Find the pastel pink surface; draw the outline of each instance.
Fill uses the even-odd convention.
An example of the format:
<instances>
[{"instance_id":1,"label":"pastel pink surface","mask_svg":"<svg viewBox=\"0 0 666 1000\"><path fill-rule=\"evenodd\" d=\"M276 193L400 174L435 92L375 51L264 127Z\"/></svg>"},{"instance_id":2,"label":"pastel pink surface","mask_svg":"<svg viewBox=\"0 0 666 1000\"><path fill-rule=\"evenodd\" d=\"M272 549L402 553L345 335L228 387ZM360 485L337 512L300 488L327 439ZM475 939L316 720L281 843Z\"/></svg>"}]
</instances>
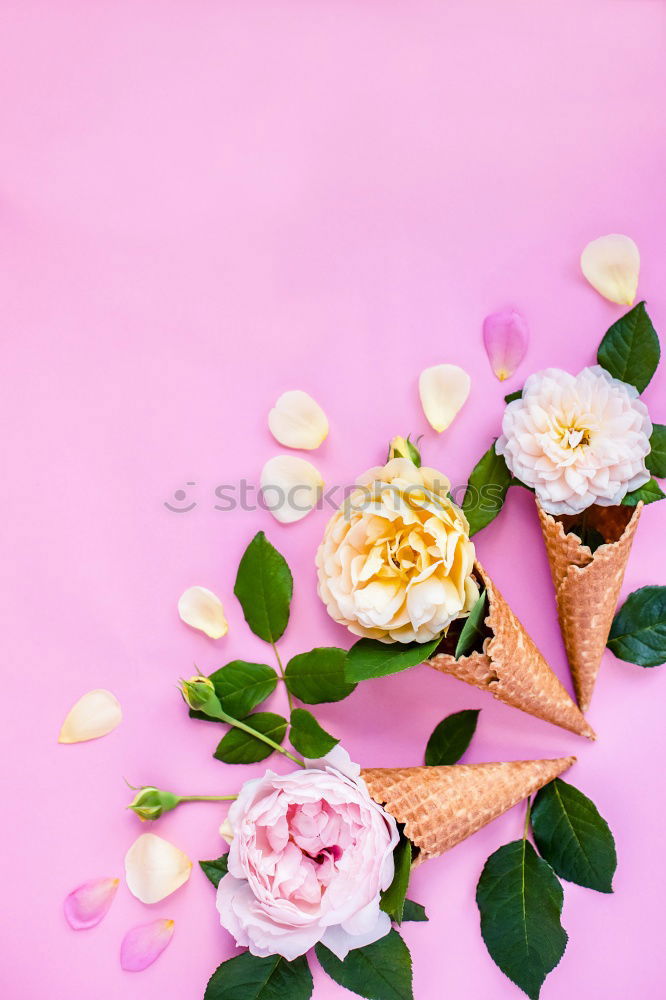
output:
<instances>
[{"instance_id":1,"label":"pastel pink surface","mask_svg":"<svg viewBox=\"0 0 666 1000\"><path fill-rule=\"evenodd\" d=\"M666 5L655 0L558 3L346 2L342 0L98 2L11 0L3 5L0 39L0 308L5 345L2 415L4 463L4 751L1 980L7 997L36 1000L47 981L54 997L201 999L208 976L235 949L217 923L213 890L196 867L188 884L162 904L145 908L122 887L106 920L90 934L74 934L61 916L64 896L87 878L121 873L124 853L139 831L122 778L197 794L233 792L255 768L226 767L212 759L217 729L188 719L174 685L179 676L240 657L270 661L269 650L249 633L232 592L238 557L260 527L288 558L296 577L292 621L281 644L283 656L352 639L329 621L315 594L313 557L328 511L283 528L264 510L217 511L216 486L257 481L264 460L281 451L267 431L267 413L282 390L302 387L324 405L332 433L313 458L332 487L382 460L392 434L423 433L424 457L460 484L499 427L503 396L537 368L556 364L574 371L593 360L599 338L622 310L599 297L579 274L578 255L588 240L608 232L628 232L641 248L640 291L663 338L666 331L663 101ZM612 897L565 885L566 955L543 989L543 998L657 996L662 990L663 834L664 671L636 668L606 655L591 710L596 746L532 719L427 668L362 686L346 703L320 708L319 717L364 765L419 764L428 734L446 713L471 706L483 709L469 761L579 754L570 778L595 800L618 837L619 866ZM486 856L523 829L519 807L414 876L411 896L427 906L431 922L403 928L414 957L416 1000L514 998L520 993L493 965L480 939L474 887ZM570 690L548 571L531 497L515 489L501 518L477 538L480 557ZM471 398L441 438L428 428L417 399L420 369L441 362L461 364L473 375ZM521 309L532 332L527 358L513 378L501 386L490 370L480 334L483 316L509 304ZM123 704L124 724L107 738L85 745L57 746L58 729L72 702L95 686L111 688ZM165 817L156 829L197 859L219 855L222 808L194 804ZM176 919L178 937L159 962L137 977L121 972L117 950L129 927L161 916ZM663 580L665 508L654 504L643 515L623 591ZM177 597L194 583L220 594L231 625L227 638L214 643L177 620ZM645 396L658 421L666 422L664 366ZM349 996L315 971L317 1000ZM167 510L181 488L189 513ZM280 691L269 707L285 711Z\"/></svg>"}]
</instances>

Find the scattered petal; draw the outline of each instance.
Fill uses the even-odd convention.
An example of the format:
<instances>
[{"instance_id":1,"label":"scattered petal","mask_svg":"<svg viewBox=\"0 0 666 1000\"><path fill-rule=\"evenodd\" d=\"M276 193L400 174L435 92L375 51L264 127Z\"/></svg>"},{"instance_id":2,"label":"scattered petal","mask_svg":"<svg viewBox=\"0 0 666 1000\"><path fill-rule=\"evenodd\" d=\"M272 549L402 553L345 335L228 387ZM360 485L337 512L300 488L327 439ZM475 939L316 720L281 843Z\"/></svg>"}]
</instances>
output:
<instances>
[{"instance_id":1,"label":"scattered petal","mask_svg":"<svg viewBox=\"0 0 666 1000\"><path fill-rule=\"evenodd\" d=\"M120 961L123 970L133 972L141 972L156 961L169 944L173 936L175 924L173 920L167 919L159 919L152 922L132 928L125 936L121 944Z\"/></svg>"},{"instance_id":2,"label":"scattered petal","mask_svg":"<svg viewBox=\"0 0 666 1000\"><path fill-rule=\"evenodd\" d=\"M605 298L615 303L632 306L636 295L640 266L640 255L637 245L629 236L618 234L610 234L594 240L588 244L582 252L580 261L583 274L590 284Z\"/></svg>"},{"instance_id":3,"label":"scattered petal","mask_svg":"<svg viewBox=\"0 0 666 1000\"><path fill-rule=\"evenodd\" d=\"M101 878L85 882L66 897L64 904L64 912L66 920L73 930L84 930L89 929L99 924L109 910L121 881L116 878Z\"/></svg>"},{"instance_id":4,"label":"scattered petal","mask_svg":"<svg viewBox=\"0 0 666 1000\"><path fill-rule=\"evenodd\" d=\"M421 374L419 380L419 390L422 406L427 420L436 431L442 432L450 425L467 399L470 389L470 376L459 366L448 364L442 364L425 369Z\"/></svg>"},{"instance_id":5,"label":"scattered petal","mask_svg":"<svg viewBox=\"0 0 666 1000\"><path fill-rule=\"evenodd\" d=\"M318 448L326 438L329 428L327 417L317 402L306 392L299 390L284 392L278 399L274 407L269 413L268 422L271 433L279 443L287 447L311 450Z\"/></svg>"},{"instance_id":6,"label":"scattered petal","mask_svg":"<svg viewBox=\"0 0 666 1000\"><path fill-rule=\"evenodd\" d=\"M233 827L228 817L227 817L220 826L219 830L220 836L230 844L234 838L234 832Z\"/></svg>"},{"instance_id":7,"label":"scattered petal","mask_svg":"<svg viewBox=\"0 0 666 1000\"><path fill-rule=\"evenodd\" d=\"M291 523L301 520L316 506L324 486L324 482L318 470L307 460L294 456L283 455L271 459L265 464L261 476L261 487L264 505L280 523Z\"/></svg>"},{"instance_id":8,"label":"scattered petal","mask_svg":"<svg viewBox=\"0 0 666 1000\"><path fill-rule=\"evenodd\" d=\"M126 880L128 887L134 896L144 903L156 903L173 893L189 879L192 863L186 854L169 842L153 833L146 833L139 836L127 852L125 859Z\"/></svg>"},{"instance_id":9,"label":"scattered petal","mask_svg":"<svg viewBox=\"0 0 666 1000\"><path fill-rule=\"evenodd\" d=\"M218 639L224 636L228 630L228 625L220 599L210 590L202 586L193 586L185 590L178 602L178 610L181 620L190 626L203 632L212 639Z\"/></svg>"},{"instance_id":10,"label":"scattered petal","mask_svg":"<svg viewBox=\"0 0 666 1000\"><path fill-rule=\"evenodd\" d=\"M529 337L528 327L524 318L517 310L509 308L493 313L485 318L483 324L483 337L485 347L493 372L500 381L508 379L519 366L526 354Z\"/></svg>"},{"instance_id":11,"label":"scattered petal","mask_svg":"<svg viewBox=\"0 0 666 1000\"><path fill-rule=\"evenodd\" d=\"M96 689L85 694L78 700L69 712L64 722L59 735L58 742L64 744L70 744L92 740L106 735L115 729L122 720L122 712L120 704L115 696L106 689Z\"/></svg>"}]
</instances>

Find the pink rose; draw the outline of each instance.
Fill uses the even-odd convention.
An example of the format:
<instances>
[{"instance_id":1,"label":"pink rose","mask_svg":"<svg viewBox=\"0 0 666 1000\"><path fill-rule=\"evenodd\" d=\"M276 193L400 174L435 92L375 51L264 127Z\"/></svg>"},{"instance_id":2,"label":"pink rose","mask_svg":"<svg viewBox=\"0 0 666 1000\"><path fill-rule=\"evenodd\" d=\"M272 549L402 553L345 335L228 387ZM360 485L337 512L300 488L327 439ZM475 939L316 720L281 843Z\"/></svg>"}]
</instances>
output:
<instances>
[{"instance_id":1,"label":"pink rose","mask_svg":"<svg viewBox=\"0 0 666 1000\"><path fill-rule=\"evenodd\" d=\"M228 872L219 883L216 902L222 925L232 934L238 945L261 957L278 954L291 962L321 941L342 960L350 950L376 941L390 931L390 917L379 908L381 890L389 888L394 876L393 852L399 838L395 820L370 798L358 766L351 763L346 752L337 746L324 760L306 762L306 768L284 776L269 771L261 778L246 782L227 817L233 833L228 859Z\"/></svg>"}]
</instances>

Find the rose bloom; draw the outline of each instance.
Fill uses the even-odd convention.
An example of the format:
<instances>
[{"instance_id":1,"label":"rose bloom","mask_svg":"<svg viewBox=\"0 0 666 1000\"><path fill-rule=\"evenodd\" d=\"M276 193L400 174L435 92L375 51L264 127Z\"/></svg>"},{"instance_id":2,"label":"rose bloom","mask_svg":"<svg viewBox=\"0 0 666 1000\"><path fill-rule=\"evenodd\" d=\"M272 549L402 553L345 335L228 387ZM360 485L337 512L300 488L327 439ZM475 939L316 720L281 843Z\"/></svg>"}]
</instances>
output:
<instances>
[{"instance_id":1,"label":"rose bloom","mask_svg":"<svg viewBox=\"0 0 666 1000\"><path fill-rule=\"evenodd\" d=\"M646 483L651 478L644 461L650 450L651 423L647 409L634 387L614 378L599 365L583 369L577 377L552 367L527 378L522 397L507 405L502 424L502 434L495 445L497 453L504 456L509 470L525 485L533 488L544 510L552 514L578 514L593 504L607 506L619 504L625 495Z\"/></svg>"},{"instance_id":2,"label":"rose bloom","mask_svg":"<svg viewBox=\"0 0 666 1000\"><path fill-rule=\"evenodd\" d=\"M219 881L217 903L222 925L232 934L238 945L261 957L278 954L291 962L321 941L342 960L352 948L364 947L389 933L391 920L379 907L381 891L388 888L394 877L393 851L399 839L396 821L371 799L357 767L339 746L321 761L306 761L306 768L284 776L268 771L263 777L245 783L220 832L232 841L228 857L228 873Z\"/></svg>"},{"instance_id":3,"label":"rose bloom","mask_svg":"<svg viewBox=\"0 0 666 1000\"><path fill-rule=\"evenodd\" d=\"M319 594L332 618L348 627L353 634L386 642L427 642L444 632L455 619L469 613L480 593L472 575L476 551L469 537L469 525L462 511L449 498L450 480L432 468L418 468L408 459L395 457L384 466L371 469L359 479L357 488L330 521L316 556Z\"/></svg>"}]
</instances>

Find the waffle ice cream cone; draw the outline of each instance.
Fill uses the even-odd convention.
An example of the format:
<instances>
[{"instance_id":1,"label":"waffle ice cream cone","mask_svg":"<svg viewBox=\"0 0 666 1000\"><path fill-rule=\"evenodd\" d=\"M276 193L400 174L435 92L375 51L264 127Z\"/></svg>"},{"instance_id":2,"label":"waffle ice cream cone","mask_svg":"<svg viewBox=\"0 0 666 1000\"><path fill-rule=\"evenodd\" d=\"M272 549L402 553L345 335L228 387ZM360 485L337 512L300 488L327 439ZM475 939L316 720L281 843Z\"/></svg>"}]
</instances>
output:
<instances>
[{"instance_id":1,"label":"waffle ice cream cone","mask_svg":"<svg viewBox=\"0 0 666 1000\"><path fill-rule=\"evenodd\" d=\"M398 823L405 825L405 834L419 850L416 863L438 856L465 839L564 772L575 762L575 756L550 760L535 760L448 766L363 769L362 774L372 799L385 807Z\"/></svg>"},{"instance_id":2,"label":"waffle ice cream cone","mask_svg":"<svg viewBox=\"0 0 666 1000\"><path fill-rule=\"evenodd\" d=\"M488 598L488 612L485 623L492 634L484 643L483 651L455 659L453 652L441 652L425 662L435 669L458 678L483 690L490 691L496 699L544 720L594 740L594 732L559 680L553 672L482 566L477 561L474 573L485 586Z\"/></svg>"},{"instance_id":3,"label":"waffle ice cream cone","mask_svg":"<svg viewBox=\"0 0 666 1000\"><path fill-rule=\"evenodd\" d=\"M579 705L582 711L586 711L589 705L616 608L631 547L643 505L640 501L635 508L623 506L604 507L593 505L585 512L587 526L599 532L606 541L593 553L576 534L566 533L580 517L551 515L545 512L537 500L537 507L555 589L559 620Z\"/></svg>"}]
</instances>

